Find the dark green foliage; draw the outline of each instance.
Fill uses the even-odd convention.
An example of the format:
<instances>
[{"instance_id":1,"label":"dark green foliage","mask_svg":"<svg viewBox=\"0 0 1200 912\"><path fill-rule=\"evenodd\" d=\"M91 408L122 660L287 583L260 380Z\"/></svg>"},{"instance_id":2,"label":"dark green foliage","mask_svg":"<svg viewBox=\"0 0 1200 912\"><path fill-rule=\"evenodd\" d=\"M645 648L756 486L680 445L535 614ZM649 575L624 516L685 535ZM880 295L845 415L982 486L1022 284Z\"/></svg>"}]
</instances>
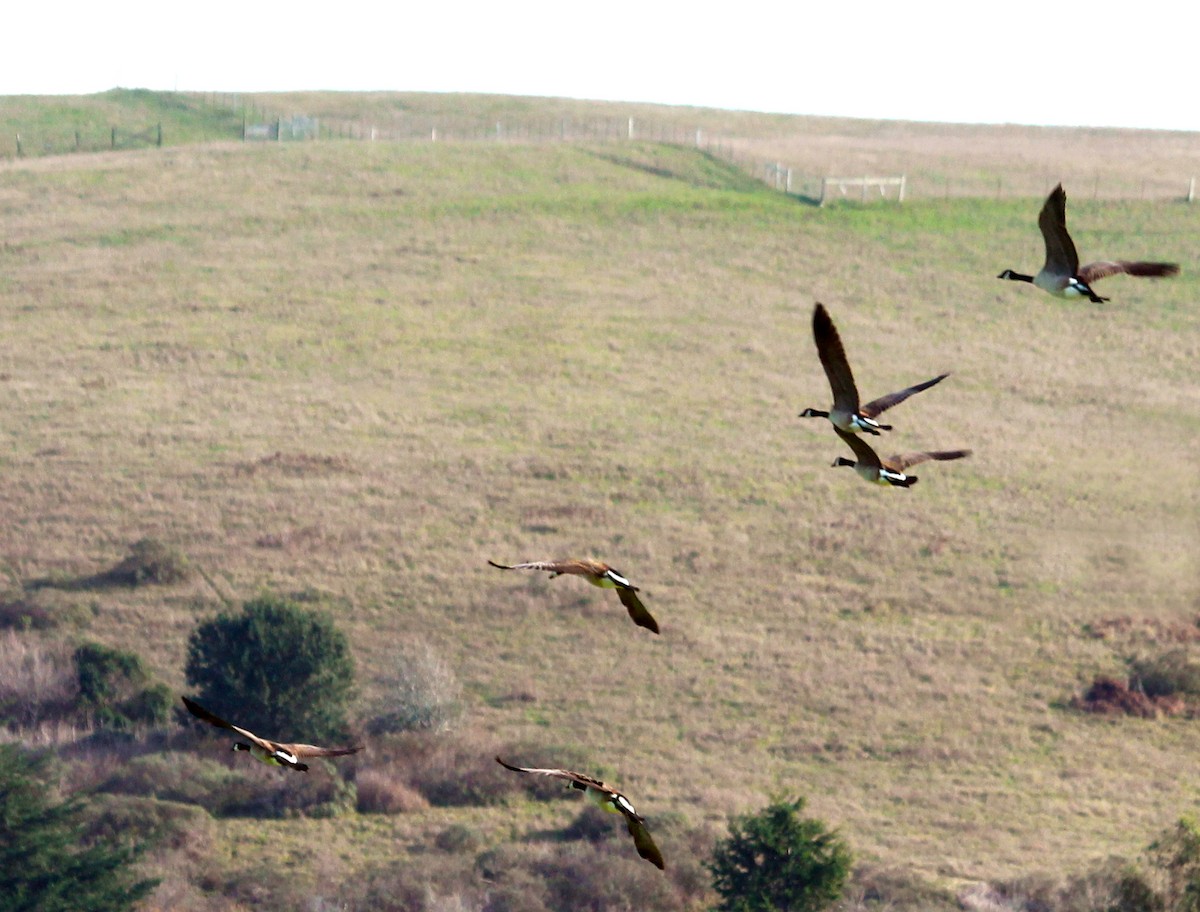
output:
<instances>
[{"instance_id":1,"label":"dark green foliage","mask_svg":"<svg viewBox=\"0 0 1200 912\"><path fill-rule=\"evenodd\" d=\"M799 816L805 804L803 797L792 800L777 799L760 812L739 817L730 822L730 836L719 842L708 866L713 876L713 886L722 899L717 908L723 912L817 912L830 906L840 897L851 866L851 854L841 839L818 820Z\"/></svg>"},{"instance_id":2,"label":"dark green foliage","mask_svg":"<svg viewBox=\"0 0 1200 912\"><path fill-rule=\"evenodd\" d=\"M128 685L139 685L147 679L147 673L139 656L89 641L77 648L74 655L81 704L90 708L99 708L112 703L122 688Z\"/></svg>"},{"instance_id":3,"label":"dark green foliage","mask_svg":"<svg viewBox=\"0 0 1200 912\"><path fill-rule=\"evenodd\" d=\"M0 912L61 912L127 910L154 888L155 881L135 879L128 867L138 854L136 849L100 840L90 847L80 848L79 821L82 805L78 800L54 804L49 798L54 782L47 755L29 753L14 744L0 745Z\"/></svg>"},{"instance_id":4,"label":"dark green foliage","mask_svg":"<svg viewBox=\"0 0 1200 912\"><path fill-rule=\"evenodd\" d=\"M156 726L165 724L170 717L171 711L174 707L176 698L172 690L166 684L158 683L142 689L121 705L121 712L134 726Z\"/></svg>"},{"instance_id":5,"label":"dark green foliage","mask_svg":"<svg viewBox=\"0 0 1200 912\"><path fill-rule=\"evenodd\" d=\"M137 726L161 725L167 721L174 697L164 684L153 684L145 688L149 675L140 657L133 653L111 648L98 643L88 642L77 648L74 657L79 690L78 703L80 710L98 727L122 730Z\"/></svg>"},{"instance_id":6,"label":"dark green foliage","mask_svg":"<svg viewBox=\"0 0 1200 912\"><path fill-rule=\"evenodd\" d=\"M267 596L246 603L241 613L224 613L197 626L189 640L186 681L198 689L194 699L214 713L263 736L277 740L332 741L346 737L346 706L353 691L354 665L347 640L327 613L306 609L288 600Z\"/></svg>"},{"instance_id":7,"label":"dark green foliage","mask_svg":"<svg viewBox=\"0 0 1200 912\"><path fill-rule=\"evenodd\" d=\"M1156 658L1146 659L1136 659L1131 662L1131 687L1136 686L1149 697L1170 696L1177 694L1184 696L1200 696L1200 662L1191 661L1187 649L1176 649Z\"/></svg>"}]
</instances>

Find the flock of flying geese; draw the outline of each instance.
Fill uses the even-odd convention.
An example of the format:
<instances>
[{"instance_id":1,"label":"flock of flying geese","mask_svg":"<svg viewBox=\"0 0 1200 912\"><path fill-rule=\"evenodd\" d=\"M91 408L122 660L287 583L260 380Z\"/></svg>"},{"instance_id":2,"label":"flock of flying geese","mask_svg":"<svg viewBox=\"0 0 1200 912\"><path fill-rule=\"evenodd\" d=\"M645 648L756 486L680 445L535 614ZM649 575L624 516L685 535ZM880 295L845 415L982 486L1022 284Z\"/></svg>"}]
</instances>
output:
<instances>
[{"instance_id":1,"label":"flock of flying geese","mask_svg":"<svg viewBox=\"0 0 1200 912\"><path fill-rule=\"evenodd\" d=\"M850 466L868 482L908 488L919 480L904 470L923 462L955 460L971 455L969 449L918 452L881 458L861 435L877 436L893 427L877 421L881 414L912 396L941 382L947 373L862 405L838 332L823 304L816 304L812 322L816 349L834 395L829 410L805 409L799 416L828 418L837 436L851 448L856 459L837 457L832 466ZM1099 261L1082 267L1066 227L1064 190L1059 183L1048 197L1037 219L1046 247L1045 263L1035 277L1006 269L998 278L1031 283L1050 294L1063 298L1084 297L1097 304L1110 300L1095 293L1090 283L1118 273L1142 277L1176 276L1180 268L1174 263L1131 261ZM591 776L563 769L519 767L496 757L496 761L510 771L559 778L607 812L622 814L639 856L665 870L664 858L651 837L644 820L620 791ZM579 576L597 587L614 589L635 624L659 635L659 626L638 596L638 588L607 563L592 559L565 559L505 565L488 560L489 565L502 570L548 571L552 578L563 574ZM246 751L262 762L306 772L305 759L348 755L362 750L362 746L335 748L271 741L224 720L186 697L181 698L188 711L208 724L234 732L246 741L234 742L233 751Z\"/></svg>"}]
</instances>

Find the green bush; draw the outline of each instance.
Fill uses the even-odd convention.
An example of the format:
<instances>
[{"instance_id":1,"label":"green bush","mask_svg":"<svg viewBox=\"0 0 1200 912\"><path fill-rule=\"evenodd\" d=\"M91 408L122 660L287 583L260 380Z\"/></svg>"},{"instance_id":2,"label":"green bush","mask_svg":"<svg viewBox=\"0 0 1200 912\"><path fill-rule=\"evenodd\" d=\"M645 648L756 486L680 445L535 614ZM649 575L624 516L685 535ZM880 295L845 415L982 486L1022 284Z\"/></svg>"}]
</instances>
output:
<instances>
[{"instance_id":1,"label":"green bush","mask_svg":"<svg viewBox=\"0 0 1200 912\"><path fill-rule=\"evenodd\" d=\"M724 912L818 912L840 899L851 865L851 854L839 836L819 820L801 817L805 799L797 798L793 800L777 799L757 814L747 814L730 821L730 836L718 843L708 867L713 876L713 886L722 899L717 909Z\"/></svg>"},{"instance_id":2,"label":"green bush","mask_svg":"<svg viewBox=\"0 0 1200 912\"><path fill-rule=\"evenodd\" d=\"M327 613L302 608L293 602L274 597L263 597L246 603L241 613L223 613L198 625L190 636L185 674L188 684L199 689L194 699L214 713L271 739L319 742L346 738L346 706L353 693L354 665L347 640Z\"/></svg>"},{"instance_id":3,"label":"green bush","mask_svg":"<svg viewBox=\"0 0 1200 912\"><path fill-rule=\"evenodd\" d=\"M75 650L74 659L78 684L78 702L81 712L99 727L122 730L137 726L162 725L168 720L174 698L170 690L162 683L143 687L150 677L140 657L133 653L115 649L93 642L86 642Z\"/></svg>"},{"instance_id":4,"label":"green bush","mask_svg":"<svg viewBox=\"0 0 1200 912\"><path fill-rule=\"evenodd\" d=\"M50 799L58 777L51 772L48 755L29 753L13 743L0 745L0 912L35 910L42 912L73 912L84 909L94 912L131 909L156 886L154 881L134 879L129 867L137 856L137 849L101 840L86 848L80 848L81 802L52 803Z\"/></svg>"}]
</instances>

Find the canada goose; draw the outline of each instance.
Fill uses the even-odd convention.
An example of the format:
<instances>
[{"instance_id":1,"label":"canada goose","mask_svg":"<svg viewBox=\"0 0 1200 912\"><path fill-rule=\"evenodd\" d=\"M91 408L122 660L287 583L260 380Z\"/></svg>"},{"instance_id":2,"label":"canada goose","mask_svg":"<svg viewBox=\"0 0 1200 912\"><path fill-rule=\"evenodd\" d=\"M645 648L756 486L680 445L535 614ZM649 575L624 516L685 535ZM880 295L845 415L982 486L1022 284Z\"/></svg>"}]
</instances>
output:
<instances>
[{"instance_id":1,"label":"canada goose","mask_svg":"<svg viewBox=\"0 0 1200 912\"><path fill-rule=\"evenodd\" d=\"M236 751L248 751L254 757L264 763L271 765L286 766L301 772L309 770L308 764L299 761L303 758L340 756L352 754L362 750L362 746L343 748L325 748L306 744L274 742L257 736L247 730L227 722L186 697L181 698L188 711L200 719L214 726L232 731L247 739L250 743L235 742L232 749Z\"/></svg>"},{"instance_id":2,"label":"canada goose","mask_svg":"<svg viewBox=\"0 0 1200 912\"><path fill-rule=\"evenodd\" d=\"M1111 275L1124 274L1140 277L1163 277L1176 275L1179 271L1179 264L1171 263L1135 261L1099 261L1080 267L1078 253L1067 230L1065 211L1066 195L1060 182L1049 195L1039 215L1038 222L1045 243L1046 257L1044 265L1036 276L1022 274L1010 269L1004 270L997 278L1031 283L1049 293L1059 297L1085 296L1097 304L1110 300L1096 294L1089 285L1093 282Z\"/></svg>"},{"instance_id":3,"label":"canada goose","mask_svg":"<svg viewBox=\"0 0 1200 912\"><path fill-rule=\"evenodd\" d=\"M870 482L908 487L918 482L918 476L905 474L904 470L911 466L930 460L953 460L971 455L971 450L967 449L948 451L927 451L880 458L867 442L856 435L846 433L835 427L837 435L849 445L857 457L857 461L839 456L831 465L853 467L860 476Z\"/></svg>"},{"instance_id":4,"label":"canada goose","mask_svg":"<svg viewBox=\"0 0 1200 912\"><path fill-rule=\"evenodd\" d=\"M820 359L832 389L834 402L829 412L807 407L798 417L826 417L837 428L850 433L864 432L878 436L881 430L891 430L893 426L880 424L876 419L879 414L902 402L909 397L938 383L949 374L943 374L909 388L878 398L860 407L858 391L837 330L824 306L818 302L814 310L812 323L814 337Z\"/></svg>"},{"instance_id":5,"label":"canada goose","mask_svg":"<svg viewBox=\"0 0 1200 912\"><path fill-rule=\"evenodd\" d=\"M644 818L637 813L627 798L615 789L594 778L575 772L559 769L526 768L510 765L497 756L495 760L507 769L517 772L549 776L566 780L571 788L583 791L586 797L604 811L623 814L639 855L653 864L661 870L665 870L665 863L662 855L644 824Z\"/></svg>"},{"instance_id":6,"label":"canada goose","mask_svg":"<svg viewBox=\"0 0 1200 912\"><path fill-rule=\"evenodd\" d=\"M561 559L563 560L526 562L515 565L504 565L488 560L488 564L501 570L538 570L550 572L552 578L565 573L582 576L594 585L603 588L616 588L619 598L636 624L659 634L659 626L637 596L638 589L608 564L593 559Z\"/></svg>"}]
</instances>

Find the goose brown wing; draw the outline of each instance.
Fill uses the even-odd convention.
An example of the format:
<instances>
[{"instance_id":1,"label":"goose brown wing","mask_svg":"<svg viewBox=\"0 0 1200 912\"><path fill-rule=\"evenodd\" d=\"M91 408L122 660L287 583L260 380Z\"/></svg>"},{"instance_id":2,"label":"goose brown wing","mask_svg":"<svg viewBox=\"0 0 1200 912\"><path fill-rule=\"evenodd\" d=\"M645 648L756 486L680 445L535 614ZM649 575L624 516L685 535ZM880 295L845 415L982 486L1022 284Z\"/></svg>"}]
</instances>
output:
<instances>
[{"instance_id":1,"label":"goose brown wing","mask_svg":"<svg viewBox=\"0 0 1200 912\"><path fill-rule=\"evenodd\" d=\"M1178 264L1173 263L1134 261L1098 261L1082 267L1078 270L1078 277L1087 284L1112 275L1123 274L1139 277L1166 277L1178 274L1179 270Z\"/></svg>"},{"instance_id":2,"label":"goose brown wing","mask_svg":"<svg viewBox=\"0 0 1200 912\"><path fill-rule=\"evenodd\" d=\"M268 751L274 752L277 745L270 741L262 738L245 729L230 723L186 697L181 697L186 708L198 718L214 726L232 731L248 739Z\"/></svg>"},{"instance_id":3,"label":"goose brown wing","mask_svg":"<svg viewBox=\"0 0 1200 912\"><path fill-rule=\"evenodd\" d=\"M931 460L944 461L964 458L972 454L972 450L968 449L947 451L925 451L891 456L882 462L887 468L902 471L912 466Z\"/></svg>"},{"instance_id":4,"label":"goose brown wing","mask_svg":"<svg viewBox=\"0 0 1200 912\"><path fill-rule=\"evenodd\" d=\"M861 464L878 468L882 465L880 459L871 446L855 434L848 434L835 426L834 431L853 451L856 457L856 461Z\"/></svg>"},{"instance_id":5,"label":"goose brown wing","mask_svg":"<svg viewBox=\"0 0 1200 912\"><path fill-rule=\"evenodd\" d=\"M514 565L504 565L488 560L489 565L497 568L507 570L533 570L546 571L557 574L575 574L579 575L594 574L601 574L608 568L595 561L574 559L524 562Z\"/></svg>"},{"instance_id":6,"label":"goose brown wing","mask_svg":"<svg viewBox=\"0 0 1200 912\"><path fill-rule=\"evenodd\" d=\"M285 751L299 758L341 756L357 753L363 749L363 745L343 748L329 748L299 743L275 743L275 748Z\"/></svg>"},{"instance_id":7,"label":"goose brown wing","mask_svg":"<svg viewBox=\"0 0 1200 912\"><path fill-rule=\"evenodd\" d=\"M621 602L627 609L630 616L637 625L650 630L656 634L660 633L659 627L656 621L640 600L634 588L618 587L618 595Z\"/></svg>"},{"instance_id":8,"label":"goose brown wing","mask_svg":"<svg viewBox=\"0 0 1200 912\"><path fill-rule=\"evenodd\" d=\"M1047 199L1039 215L1038 223L1044 239L1046 254L1045 269L1053 274L1065 277L1070 277L1075 275L1079 265L1079 258L1066 226L1065 207L1066 196L1061 183L1056 186Z\"/></svg>"},{"instance_id":9,"label":"goose brown wing","mask_svg":"<svg viewBox=\"0 0 1200 912\"><path fill-rule=\"evenodd\" d=\"M629 832L633 838L638 854L643 858L649 861L661 870L665 870L665 863L662 855L641 818L623 810Z\"/></svg>"},{"instance_id":10,"label":"goose brown wing","mask_svg":"<svg viewBox=\"0 0 1200 912\"><path fill-rule=\"evenodd\" d=\"M859 394L838 333L828 313L822 304L818 303L814 309L813 320L813 333L819 357L831 387L835 407L851 414L859 413Z\"/></svg>"},{"instance_id":11,"label":"goose brown wing","mask_svg":"<svg viewBox=\"0 0 1200 912\"><path fill-rule=\"evenodd\" d=\"M563 769L539 768L526 768L512 765L504 761L497 755L496 760L499 764L512 771L532 774L549 776L577 783L583 786L596 788L606 791L614 791L600 780L586 775Z\"/></svg>"},{"instance_id":12,"label":"goose brown wing","mask_svg":"<svg viewBox=\"0 0 1200 912\"><path fill-rule=\"evenodd\" d=\"M883 412L902 402L911 396L935 385L950 375L945 373L936 377L924 382L873 400L862 407L859 413L870 418L874 418Z\"/></svg>"}]
</instances>

